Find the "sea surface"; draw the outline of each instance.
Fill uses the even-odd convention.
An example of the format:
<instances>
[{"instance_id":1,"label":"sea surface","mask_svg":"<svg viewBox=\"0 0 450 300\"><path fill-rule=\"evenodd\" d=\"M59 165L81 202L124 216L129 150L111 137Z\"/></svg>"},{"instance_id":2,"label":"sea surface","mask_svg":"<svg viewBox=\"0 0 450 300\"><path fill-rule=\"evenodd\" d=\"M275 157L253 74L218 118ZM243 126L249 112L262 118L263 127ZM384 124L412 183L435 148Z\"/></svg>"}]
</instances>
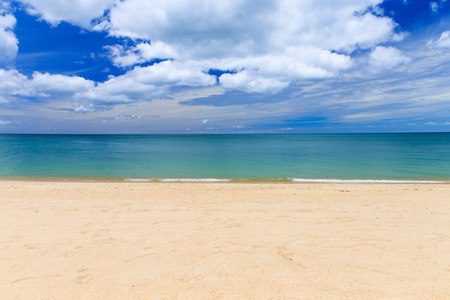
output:
<instances>
[{"instance_id":1,"label":"sea surface","mask_svg":"<svg viewBox=\"0 0 450 300\"><path fill-rule=\"evenodd\" d=\"M450 181L450 133L405 133L401 134L316 134L258 135L0 135L0 178L60 178L83 179L115 179L141 181L157 180L170 181L275 180L308 181L389 181Z\"/></svg>"}]
</instances>

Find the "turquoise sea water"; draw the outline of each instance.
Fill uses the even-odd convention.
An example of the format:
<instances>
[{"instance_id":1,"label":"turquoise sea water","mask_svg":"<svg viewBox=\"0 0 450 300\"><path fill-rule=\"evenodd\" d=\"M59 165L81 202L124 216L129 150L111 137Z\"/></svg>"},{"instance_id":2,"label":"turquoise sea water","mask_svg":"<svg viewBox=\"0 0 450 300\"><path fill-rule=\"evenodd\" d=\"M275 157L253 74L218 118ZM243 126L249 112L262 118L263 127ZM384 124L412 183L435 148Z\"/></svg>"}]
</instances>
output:
<instances>
[{"instance_id":1,"label":"turquoise sea water","mask_svg":"<svg viewBox=\"0 0 450 300\"><path fill-rule=\"evenodd\" d=\"M450 133L414 133L410 134L302 134L280 135L0 135L0 178L20 177L93 178L109 178L139 180L156 179L215 179L298 180L308 179L373 180L450 180Z\"/></svg>"}]
</instances>

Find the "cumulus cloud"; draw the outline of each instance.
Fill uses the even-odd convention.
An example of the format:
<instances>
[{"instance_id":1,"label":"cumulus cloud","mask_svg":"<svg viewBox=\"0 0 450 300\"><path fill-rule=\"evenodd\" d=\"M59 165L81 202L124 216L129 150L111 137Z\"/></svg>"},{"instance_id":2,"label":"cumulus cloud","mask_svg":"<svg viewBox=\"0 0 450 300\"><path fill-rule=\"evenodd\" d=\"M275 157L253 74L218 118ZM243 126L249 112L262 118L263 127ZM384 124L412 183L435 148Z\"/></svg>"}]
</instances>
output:
<instances>
[{"instance_id":1,"label":"cumulus cloud","mask_svg":"<svg viewBox=\"0 0 450 300\"><path fill-rule=\"evenodd\" d=\"M75 102L79 103L78 107L80 112L88 112L97 109L110 109L114 105L132 103L140 101L146 101L167 96L171 91L172 87L176 86L189 87L199 87L215 85L217 81L216 77L205 73L194 65L184 64L168 60L146 67L136 67L123 75L115 77L111 77L108 81L98 84L87 91L76 93L74 97Z\"/></svg>"},{"instance_id":2,"label":"cumulus cloud","mask_svg":"<svg viewBox=\"0 0 450 300\"><path fill-rule=\"evenodd\" d=\"M7 103L12 101L19 97L28 97L35 96L36 92L29 88L29 82L28 78L20 73L16 70L8 70L0 69L0 103Z\"/></svg>"},{"instance_id":3,"label":"cumulus cloud","mask_svg":"<svg viewBox=\"0 0 450 300\"><path fill-rule=\"evenodd\" d=\"M137 44L137 45L127 49L122 45L118 45L106 46L105 48L109 50L111 60L115 66L120 67L127 67L135 65L140 64L157 59L173 59L178 58L178 56L174 49L173 49L168 45L159 41L150 44L145 42Z\"/></svg>"},{"instance_id":4,"label":"cumulus cloud","mask_svg":"<svg viewBox=\"0 0 450 300\"><path fill-rule=\"evenodd\" d=\"M393 47L389 47L377 46L371 53L369 62L372 69L375 72L394 68L400 65L405 64L411 61L411 59L401 53L401 51Z\"/></svg>"},{"instance_id":5,"label":"cumulus cloud","mask_svg":"<svg viewBox=\"0 0 450 300\"><path fill-rule=\"evenodd\" d=\"M18 0L27 6L26 7L28 13L39 17L52 25L58 25L62 20L85 28L92 28L91 21L98 18L102 17L105 11L114 4L115 0L66 0L62 1L46 0Z\"/></svg>"},{"instance_id":6,"label":"cumulus cloud","mask_svg":"<svg viewBox=\"0 0 450 300\"><path fill-rule=\"evenodd\" d=\"M96 27L96 30L107 30L111 36L147 40L129 48L122 45L115 45L108 48L112 62L119 67L128 67L157 59L171 59L178 62L177 66L190 65L195 66L205 73L210 69L230 71L220 77L219 82L223 87L251 92L278 92L296 80L315 78L328 78L348 69L352 66L351 53L357 49L369 49L385 41L402 39L401 35L395 33L396 24L390 18L379 16L382 12L376 7L382 0L348 0L343 3L338 1L300 1L292 0L255 2L250 0L244 1L172 0L158 1L127 0L119 2L111 9L109 17Z\"/></svg>"},{"instance_id":7,"label":"cumulus cloud","mask_svg":"<svg viewBox=\"0 0 450 300\"><path fill-rule=\"evenodd\" d=\"M289 85L289 82L279 80L271 78L267 78L253 74L250 74L245 70L236 74L223 74L220 78L220 82L223 87L227 89L236 89L248 92L269 92L276 93L280 91Z\"/></svg>"},{"instance_id":8,"label":"cumulus cloud","mask_svg":"<svg viewBox=\"0 0 450 300\"><path fill-rule=\"evenodd\" d=\"M94 87L95 83L92 81L84 79L85 78L75 76L71 77L58 74L54 75L47 73L34 72L33 77L30 83L31 88L37 91L50 92L72 93L84 90L87 90Z\"/></svg>"},{"instance_id":9,"label":"cumulus cloud","mask_svg":"<svg viewBox=\"0 0 450 300\"><path fill-rule=\"evenodd\" d=\"M144 63L145 61L135 47L130 49L125 49L124 45L108 45L108 46L103 47L109 51L109 57L114 65L118 67L124 67L135 66L133 65Z\"/></svg>"},{"instance_id":10,"label":"cumulus cloud","mask_svg":"<svg viewBox=\"0 0 450 300\"><path fill-rule=\"evenodd\" d=\"M1 1L0 2L0 14L2 14L6 13L10 10L10 6L11 6L9 2L4 2L3 0Z\"/></svg>"},{"instance_id":11,"label":"cumulus cloud","mask_svg":"<svg viewBox=\"0 0 450 300\"><path fill-rule=\"evenodd\" d=\"M350 57L315 48L295 47L286 49L283 53L276 55L263 55L256 57L249 57L232 60L228 59L210 63L209 66L223 69L240 70L234 74L224 74L220 76L219 81L224 88L231 89L237 89L249 92L253 92L276 93L288 86L291 81L302 79L316 79L332 77L338 73L351 67L353 63Z\"/></svg>"},{"instance_id":12,"label":"cumulus cloud","mask_svg":"<svg viewBox=\"0 0 450 300\"><path fill-rule=\"evenodd\" d=\"M53 75L45 73L34 72L31 79L16 70L10 70L0 69L0 103L7 103L15 101L21 98L37 97L41 97L45 98L55 94L66 93L71 94L77 91L87 90L95 86L95 82L79 77L73 77L61 75Z\"/></svg>"},{"instance_id":13,"label":"cumulus cloud","mask_svg":"<svg viewBox=\"0 0 450 300\"><path fill-rule=\"evenodd\" d=\"M16 24L16 20L14 16L10 14L5 14L2 13L1 17L0 15L0 28L5 29L10 29L14 28L15 24Z\"/></svg>"},{"instance_id":14,"label":"cumulus cloud","mask_svg":"<svg viewBox=\"0 0 450 300\"><path fill-rule=\"evenodd\" d=\"M15 35L12 30L16 24L16 20L14 16L10 14L2 14L6 10L2 9L0 11L0 62L11 61L16 57L18 50L18 41Z\"/></svg>"},{"instance_id":15,"label":"cumulus cloud","mask_svg":"<svg viewBox=\"0 0 450 300\"><path fill-rule=\"evenodd\" d=\"M107 28L112 35L118 36L162 41L181 50L185 50L187 55L202 57L210 55L223 56L254 53L262 50L268 52L288 46L308 45L320 48L350 51L356 47L370 47L382 41L389 40L392 36L395 25L391 19L364 12L382 2L381 0L349 0L344 3L329 1L300 1L292 0L255 2L231 0L227 1L210 1L206 0L186 1L177 0L157 1L128 0L120 2L112 8Z\"/></svg>"},{"instance_id":16,"label":"cumulus cloud","mask_svg":"<svg viewBox=\"0 0 450 300\"><path fill-rule=\"evenodd\" d=\"M352 0L340 1L318 0L272 0L262 1L240 0L215 1L205 0L176 0L156 1L134 0L69 0L65 1L37 0L19 0L27 5L27 11L54 25L64 21L89 29L106 32L112 36L126 39L127 43L107 46L106 50L114 66L128 69L127 73L96 85L78 79L80 90L74 97L77 112L85 112L106 109L116 104L125 104L165 97L172 92L173 87L205 87L219 85L226 89L268 94L280 92L293 82L305 79L320 79L333 77L351 68L354 63L350 55L357 49L371 49L384 42L401 40L403 35L396 33L397 24L390 18L383 16L383 11L377 6L384 0ZM376 48L371 54L371 63L374 68L390 68L406 62L407 58L396 52L394 48ZM389 58L391 64L382 64L379 60L380 55ZM45 76L41 74L33 79L36 83ZM140 65L145 63L154 64L144 67ZM75 79L71 79L71 85L76 85ZM56 83L61 78L54 77Z\"/></svg>"}]
</instances>

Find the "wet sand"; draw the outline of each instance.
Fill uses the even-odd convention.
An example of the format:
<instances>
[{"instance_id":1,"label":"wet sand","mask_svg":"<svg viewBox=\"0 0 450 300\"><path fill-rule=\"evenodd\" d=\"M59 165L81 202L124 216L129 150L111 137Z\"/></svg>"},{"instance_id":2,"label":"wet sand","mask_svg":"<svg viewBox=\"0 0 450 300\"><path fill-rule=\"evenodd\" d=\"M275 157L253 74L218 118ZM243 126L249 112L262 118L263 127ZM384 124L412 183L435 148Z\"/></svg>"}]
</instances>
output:
<instances>
[{"instance_id":1,"label":"wet sand","mask_svg":"<svg viewBox=\"0 0 450 300\"><path fill-rule=\"evenodd\" d=\"M1 180L0 188L0 299L208 299L223 298L227 299L384 298L450 299L450 184L380 184L280 183L238 183L70 182L16 181Z\"/></svg>"}]
</instances>

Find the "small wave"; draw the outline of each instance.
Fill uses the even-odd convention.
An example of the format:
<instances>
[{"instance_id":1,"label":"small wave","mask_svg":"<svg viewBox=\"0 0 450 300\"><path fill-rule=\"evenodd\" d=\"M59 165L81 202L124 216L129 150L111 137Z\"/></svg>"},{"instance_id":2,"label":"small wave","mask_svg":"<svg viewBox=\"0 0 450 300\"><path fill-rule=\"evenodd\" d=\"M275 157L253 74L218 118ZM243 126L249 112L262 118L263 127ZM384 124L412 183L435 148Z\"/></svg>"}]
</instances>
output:
<instances>
[{"instance_id":1,"label":"small wave","mask_svg":"<svg viewBox=\"0 0 450 300\"><path fill-rule=\"evenodd\" d=\"M181 178L168 178L166 179L159 179L159 181L166 182L225 182L232 181L229 179L225 179L207 178L190 179L186 178L187 179Z\"/></svg>"},{"instance_id":2,"label":"small wave","mask_svg":"<svg viewBox=\"0 0 450 300\"><path fill-rule=\"evenodd\" d=\"M125 179L125 181L140 182L147 182L152 181L152 179L148 179L149 178L145 179Z\"/></svg>"},{"instance_id":3,"label":"small wave","mask_svg":"<svg viewBox=\"0 0 450 300\"><path fill-rule=\"evenodd\" d=\"M361 179L313 179L293 178L289 178L287 179L293 182L314 182L335 183L445 183L448 181L438 181L416 180L383 180Z\"/></svg>"},{"instance_id":4,"label":"small wave","mask_svg":"<svg viewBox=\"0 0 450 300\"><path fill-rule=\"evenodd\" d=\"M280 179L262 180L260 181L266 181L277 180L283 181L285 180L293 182L303 182L332 183L449 183L449 181L418 180L394 180L382 179L378 180L374 179L319 179L297 178L285 178L287 179L278 178ZM152 182L150 181L161 182L229 182L233 179L204 178L165 178L161 179L139 178L128 178L124 181L137 182Z\"/></svg>"}]
</instances>

